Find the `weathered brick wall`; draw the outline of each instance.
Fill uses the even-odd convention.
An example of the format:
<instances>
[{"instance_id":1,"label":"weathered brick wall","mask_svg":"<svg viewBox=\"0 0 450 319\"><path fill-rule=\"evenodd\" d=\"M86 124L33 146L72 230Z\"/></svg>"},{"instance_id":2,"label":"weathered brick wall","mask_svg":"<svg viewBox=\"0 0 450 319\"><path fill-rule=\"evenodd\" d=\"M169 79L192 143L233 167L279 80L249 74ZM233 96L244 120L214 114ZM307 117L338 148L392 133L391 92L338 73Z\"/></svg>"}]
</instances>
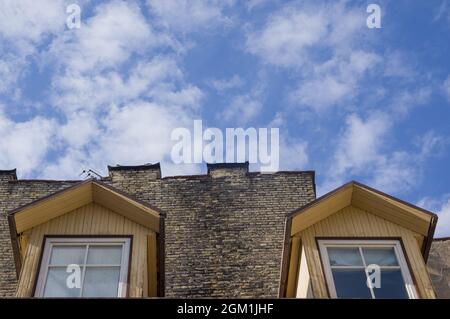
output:
<instances>
[{"instance_id":1,"label":"weathered brick wall","mask_svg":"<svg viewBox=\"0 0 450 319\"><path fill-rule=\"evenodd\" d=\"M178 177L154 179L155 174L149 170L145 173L132 170L125 170L118 173L112 171L110 183L158 207L167 213L166 226L166 295L181 297L277 297L278 293L284 236L284 223L286 214L314 199L314 189L313 174L307 173L247 174L247 168L237 164L233 169L218 167L210 166L209 175L190 177Z\"/></svg>"},{"instance_id":2,"label":"weathered brick wall","mask_svg":"<svg viewBox=\"0 0 450 319\"><path fill-rule=\"evenodd\" d=\"M440 239L433 241L431 248L429 257L427 265L430 276L438 298L443 298L450 299L450 237L445 239Z\"/></svg>"},{"instance_id":3,"label":"weathered brick wall","mask_svg":"<svg viewBox=\"0 0 450 319\"><path fill-rule=\"evenodd\" d=\"M284 222L286 214L314 199L314 178L312 172L293 172L270 174L248 173L247 165L239 164L231 168L220 165L209 166L208 175L160 178L159 165L135 167L110 167L110 177L104 181L158 207L167 213L166 228L166 296L175 297L277 297L280 276L282 251L284 236ZM42 195L66 186L65 184L24 182L7 182L8 188L6 198L15 198L8 206L18 206L18 201L29 202L30 197L23 199L30 188ZM7 273L13 273L9 259L4 262L9 262ZM0 209L4 211L4 196L1 200ZM3 286L3 280L0 284L0 294Z\"/></svg>"}]
</instances>

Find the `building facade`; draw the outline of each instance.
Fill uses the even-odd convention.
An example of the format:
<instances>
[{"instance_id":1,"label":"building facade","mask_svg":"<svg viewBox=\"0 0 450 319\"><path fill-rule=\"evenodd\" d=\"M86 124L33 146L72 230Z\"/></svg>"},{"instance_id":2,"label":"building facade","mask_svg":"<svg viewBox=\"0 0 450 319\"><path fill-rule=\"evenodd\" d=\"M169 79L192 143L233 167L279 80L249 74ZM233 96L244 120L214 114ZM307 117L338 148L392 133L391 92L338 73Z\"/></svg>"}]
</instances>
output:
<instances>
[{"instance_id":1,"label":"building facade","mask_svg":"<svg viewBox=\"0 0 450 319\"><path fill-rule=\"evenodd\" d=\"M109 175L103 178L76 181L18 180L15 170L0 171L0 297L89 296L134 297L268 297L331 298L335 297L400 298L431 298L445 296L449 284L433 284L426 266L428 255L434 256L440 245L432 242L437 218L431 213L355 182L350 183L316 200L314 171L281 172L270 174L248 172L248 163L238 164L209 164L206 175L162 177L159 164L149 165L108 167ZM371 260L378 265L384 288L361 287L357 290L347 290L355 282L368 275L366 263Z\"/></svg>"}]
</instances>

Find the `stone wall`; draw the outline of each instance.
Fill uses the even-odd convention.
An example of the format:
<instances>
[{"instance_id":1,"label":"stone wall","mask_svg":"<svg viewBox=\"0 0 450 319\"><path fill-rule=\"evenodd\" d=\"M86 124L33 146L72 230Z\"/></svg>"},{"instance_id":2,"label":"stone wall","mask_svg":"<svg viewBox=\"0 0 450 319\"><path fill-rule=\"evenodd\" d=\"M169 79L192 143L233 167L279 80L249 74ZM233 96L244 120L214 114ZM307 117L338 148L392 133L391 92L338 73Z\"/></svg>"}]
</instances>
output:
<instances>
[{"instance_id":1,"label":"stone wall","mask_svg":"<svg viewBox=\"0 0 450 319\"><path fill-rule=\"evenodd\" d=\"M450 238L443 238L434 240L431 247L428 261L427 265L430 276L438 298L450 299Z\"/></svg>"}]
</instances>

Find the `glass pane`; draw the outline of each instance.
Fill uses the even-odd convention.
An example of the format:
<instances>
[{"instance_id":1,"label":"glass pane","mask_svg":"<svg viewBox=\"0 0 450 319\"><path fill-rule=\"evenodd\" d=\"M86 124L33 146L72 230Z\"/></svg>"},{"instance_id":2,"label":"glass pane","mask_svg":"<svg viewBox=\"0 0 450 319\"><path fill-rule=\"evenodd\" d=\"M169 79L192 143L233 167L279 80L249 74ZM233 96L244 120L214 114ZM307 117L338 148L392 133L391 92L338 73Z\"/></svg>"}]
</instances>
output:
<instances>
[{"instance_id":1,"label":"glass pane","mask_svg":"<svg viewBox=\"0 0 450 319\"><path fill-rule=\"evenodd\" d=\"M400 269L390 270L381 270L381 275L380 288L374 288L373 290L375 294L376 298L395 299L408 299L409 297L407 293L402 275Z\"/></svg>"},{"instance_id":2,"label":"glass pane","mask_svg":"<svg viewBox=\"0 0 450 319\"><path fill-rule=\"evenodd\" d=\"M344 248L327 247L331 266L363 266L363 262L358 248L348 247L349 248L342 247Z\"/></svg>"},{"instance_id":3,"label":"glass pane","mask_svg":"<svg viewBox=\"0 0 450 319\"><path fill-rule=\"evenodd\" d=\"M363 248L363 254L367 265L374 264L381 266L398 266L398 264L394 249L393 247L385 247L381 248Z\"/></svg>"},{"instance_id":4,"label":"glass pane","mask_svg":"<svg viewBox=\"0 0 450 319\"><path fill-rule=\"evenodd\" d=\"M74 264L81 265L84 263L84 259L86 246L68 246L62 245L58 246L54 245L52 249L50 261L50 264L54 264L65 265Z\"/></svg>"},{"instance_id":5,"label":"glass pane","mask_svg":"<svg viewBox=\"0 0 450 319\"><path fill-rule=\"evenodd\" d=\"M118 287L120 271L120 267L87 267L84 281L83 296L86 297L118 297Z\"/></svg>"},{"instance_id":6,"label":"glass pane","mask_svg":"<svg viewBox=\"0 0 450 319\"><path fill-rule=\"evenodd\" d=\"M116 264L121 265L122 245L119 246L90 246L89 248L88 255L87 264Z\"/></svg>"},{"instance_id":7,"label":"glass pane","mask_svg":"<svg viewBox=\"0 0 450 319\"><path fill-rule=\"evenodd\" d=\"M80 294L80 288L73 287L73 285L70 285L70 289L67 280L70 283L74 283L71 280L75 274L70 272L66 272L66 267L57 267L55 268L49 268L47 276L47 279L44 290L44 297L78 297ZM70 279L69 276L73 276Z\"/></svg>"},{"instance_id":8,"label":"glass pane","mask_svg":"<svg viewBox=\"0 0 450 319\"><path fill-rule=\"evenodd\" d=\"M333 269L332 272L337 295L338 298L363 298L368 299L372 298L370 291L367 285L367 278L364 270L354 269Z\"/></svg>"}]
</instances>

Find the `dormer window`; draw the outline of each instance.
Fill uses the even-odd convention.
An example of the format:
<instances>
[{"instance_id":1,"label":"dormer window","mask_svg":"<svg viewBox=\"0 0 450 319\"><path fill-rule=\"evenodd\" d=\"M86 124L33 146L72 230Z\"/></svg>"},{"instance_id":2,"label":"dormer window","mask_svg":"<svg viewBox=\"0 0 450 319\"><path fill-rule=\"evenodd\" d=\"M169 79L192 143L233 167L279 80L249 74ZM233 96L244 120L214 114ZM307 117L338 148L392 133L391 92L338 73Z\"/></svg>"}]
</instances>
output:
<instances>
[{"instance_id":1,"label":"dormer window","mask_svg":"<svg viewBox=\"0 0 450 319\"><path fill-rule=\"evenodd\" d=\"M326 279L331 297L336 298L395 299L404 299L417 298L417 296L409 270L399 240L320 240L318 241Z\"/></svg>"},{"instance_id":2,"label":"dormer window","mask_svg":"<svg viewBox=\"0 0 450 319\"><path fill-rule=\"evenodd\" d=\"M129 265L131 237L90 237L84 238L62 237L46 237L44 247L35 294L36 297L67 297L71 298L82 297L125 297L127 293L127 282Z\"/></svg>"}]
</instances>

